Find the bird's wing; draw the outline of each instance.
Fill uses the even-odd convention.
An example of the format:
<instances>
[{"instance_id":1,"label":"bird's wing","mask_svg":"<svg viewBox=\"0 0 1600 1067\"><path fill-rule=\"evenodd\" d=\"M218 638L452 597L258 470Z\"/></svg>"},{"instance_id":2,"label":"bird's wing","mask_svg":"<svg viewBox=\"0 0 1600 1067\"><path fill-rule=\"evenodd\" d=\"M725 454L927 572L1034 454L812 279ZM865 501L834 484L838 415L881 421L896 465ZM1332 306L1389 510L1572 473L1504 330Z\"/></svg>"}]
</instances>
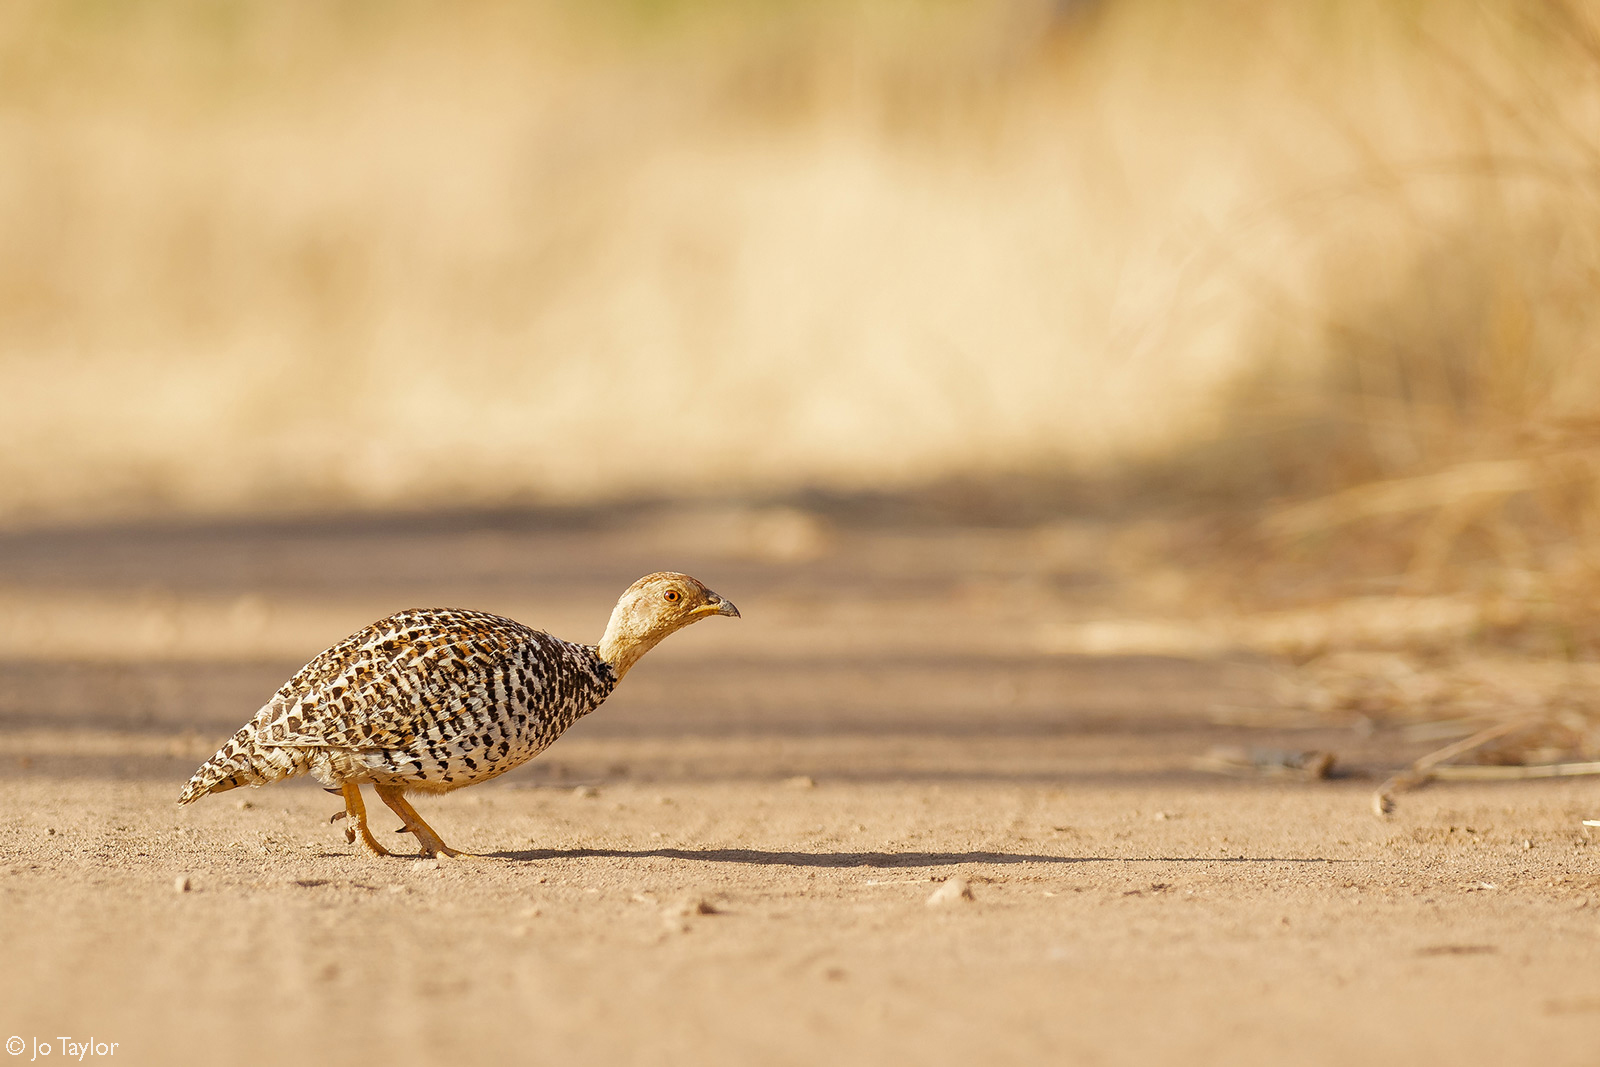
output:
<instances>
[{"instance_id":1,"label":"bird's wing","mask_svg":"<svg viewBox=\"0 0 1600 1067\"><path fill-rule=\"evenodd\" d=\"M356 633L313 659L287 682L257 719L257 742L268 747L333 747L361 751L410 749L471 727L462 719L480 719L502 702L504 671L516 648L536 633L514 621L478 612L430 609L397 613Z\"/></svg>"}]
</instances>

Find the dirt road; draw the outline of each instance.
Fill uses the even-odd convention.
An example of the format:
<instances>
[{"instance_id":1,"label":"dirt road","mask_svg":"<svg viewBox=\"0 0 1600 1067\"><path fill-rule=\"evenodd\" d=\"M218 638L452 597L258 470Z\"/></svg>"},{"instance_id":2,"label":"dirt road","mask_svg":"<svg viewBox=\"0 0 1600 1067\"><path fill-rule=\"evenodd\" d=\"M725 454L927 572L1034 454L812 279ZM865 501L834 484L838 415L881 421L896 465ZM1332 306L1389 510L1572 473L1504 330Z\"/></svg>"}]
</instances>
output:
<instances>
[{"instance_id":1,"label":"dirt road","mask_svg":"<svg viewBox=\"0 0 1600 1067\"><path fill-rule=\"evenodd\" d=\"M794 514L659 514L649 518L500 516L48 532L0 537L0 853L0 1037L24 1039L14 1062L60 1062L91 1037L107 1063L326 1062L358 1058L396 1063L1596 1063L1600 1046L1600 869L1580 821L1600 815L1600 790L1586 782L1430 787L1382 822L1367 808L1374 775L1416 753L1389 737L1328 728L1241 731L1220 711L1269 705L1270 669L1260 662L1066 657L1041 650L1038 629L1111 612L1124 592L1098 580L1093 536L1080 554L1043 551L1039 531L815 527ZM187 775L299 662L380 613L427 602L500 610L568 637L594 639L618 591L641 572L668 566L689 570L738 602L745 618L697 625L651 654L608 705L526 768L423 808L447 840L483 855L463 862L369 858L343 842L334 799L304 782L174 804ZM1351 776L1313 784L1223 779L1190 769L1193 757L1222 742L1335 750Z\"/></svg>"}]
</instances>

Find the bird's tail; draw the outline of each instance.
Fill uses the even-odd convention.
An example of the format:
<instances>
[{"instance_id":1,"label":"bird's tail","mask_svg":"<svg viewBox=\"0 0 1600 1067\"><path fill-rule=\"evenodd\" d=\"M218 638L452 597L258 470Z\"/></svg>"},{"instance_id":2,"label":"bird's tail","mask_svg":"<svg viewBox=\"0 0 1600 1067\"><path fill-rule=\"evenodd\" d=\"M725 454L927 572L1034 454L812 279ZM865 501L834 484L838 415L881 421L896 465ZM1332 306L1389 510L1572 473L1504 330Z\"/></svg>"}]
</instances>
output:
<instances>
[{"instance_id":1,"label":"bird's tail","mask_svg":"<svg viewBox=\"0 0 1600 1067\"><path fill-rule=\"evenodd\" d=\"M188 804L207 794L221 792L246 785L261 785L288 777L289 769L270 759L255 742L252 723L238 731L208 760L195 772L178 800L179 804Z\"/></svg>"}]
</instances>

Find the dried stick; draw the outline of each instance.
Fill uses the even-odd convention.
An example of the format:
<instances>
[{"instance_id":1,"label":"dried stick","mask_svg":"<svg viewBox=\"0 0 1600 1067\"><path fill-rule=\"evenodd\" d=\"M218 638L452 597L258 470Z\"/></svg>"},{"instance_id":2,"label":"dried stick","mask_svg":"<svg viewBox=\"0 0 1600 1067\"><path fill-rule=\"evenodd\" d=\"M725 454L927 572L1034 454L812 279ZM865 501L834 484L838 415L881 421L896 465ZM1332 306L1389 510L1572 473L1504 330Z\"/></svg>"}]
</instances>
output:
<instances>
[{"instance_id":1,"label":"dried stick","mask_svg":"<svg viewBox=\"0 0 1600 1067\"><path fill-rule=\"evenodd\" d=\"M1600 762L1569 762L1550 764L1515 765L1485 765L1439 766L1432 769L1431 777L1442 780L1512 780L1591 775L1600 774Z\"/></svg>"},{"instance_id":2,"label":"dried stick","mask_svg":"<svg viewBox=\"0 0 1600 1067\"><path fill-rule=\"evenodd\" d=\"M1395 806L1392 795L1418 787L1437 775L1440 764L1528 726L1527 720L1512 720L1495 724L1468 737L1427 754L1415 761L1408 769L1397 774L1382 784L1373 796L1373 808L1380 817L1393 813Z\"/></svg>"}]
</instances>

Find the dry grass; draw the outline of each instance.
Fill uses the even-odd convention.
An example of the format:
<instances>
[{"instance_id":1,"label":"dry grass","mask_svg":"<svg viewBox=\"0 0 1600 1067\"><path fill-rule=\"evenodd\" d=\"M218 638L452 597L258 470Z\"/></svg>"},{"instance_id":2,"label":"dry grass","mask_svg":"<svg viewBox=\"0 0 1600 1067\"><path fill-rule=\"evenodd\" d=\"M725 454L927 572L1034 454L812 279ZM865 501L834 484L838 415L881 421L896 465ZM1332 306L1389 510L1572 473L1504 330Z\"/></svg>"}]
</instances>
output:
<instances>
[{"instance_id":1,"label":"dry grass","mask_svg":"<svg viewBox=\"0 0 1600 1067\"><path fill-rule=\"evenodd\" d=\"M1154 2L768 5L346 4L151 0L126 5L14 4L0 23L0 153L0 515L11 517L595 498L641 492L735 494L807 487L898 487L944 477L1194 457L1203 484L1303 491L1478 455L1475 411L1440 414L1448 379L1481 349L1572 379L1584 363L1593 227L1562 224L1593 195L1582 178L1594 65L1572 48L1586 38L1520 6L1277 5L1244 1L1189 10ZM1234 447L1290 423L1317 455ZM1327 434L1352 445L1323 463Z\"/></svg>"}]
</instances>

